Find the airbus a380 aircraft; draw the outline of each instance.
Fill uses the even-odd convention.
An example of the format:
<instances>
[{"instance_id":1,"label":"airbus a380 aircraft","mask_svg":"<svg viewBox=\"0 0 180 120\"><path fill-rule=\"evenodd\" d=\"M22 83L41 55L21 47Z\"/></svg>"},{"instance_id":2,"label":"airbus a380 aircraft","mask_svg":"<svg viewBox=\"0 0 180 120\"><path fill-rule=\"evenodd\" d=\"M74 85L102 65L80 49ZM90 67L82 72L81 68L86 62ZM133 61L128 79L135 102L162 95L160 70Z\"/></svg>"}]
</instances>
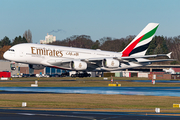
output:
<instances>
[{"instance_id":1,"label":"airbus a380 aircraft","mask_svg":"<svg viewBox=\"0 0 180 120\"><path fill-rule=\"evenodd\" d=\"M12 47L7 51L3 55L5 59L12 61L23 63L27 63L35 66L36 69L45 67L46 66L54 67L67 70L77 71L81 71L85 72L90 71L116 71L118 70L131 68L143 66L151 64L152 62L171 61L172 59L167 59L149 60L144 58L163 56L167 56L170 58L170 53L168 54L150 55L145 55L145 54L150 43L159 25L158 23L149 23L132 41L122 52L112 52L99 50L86 49L70 47L56 46L52 45L36 44L28 43L18 44Z\"/></svg>"}]
</instances>

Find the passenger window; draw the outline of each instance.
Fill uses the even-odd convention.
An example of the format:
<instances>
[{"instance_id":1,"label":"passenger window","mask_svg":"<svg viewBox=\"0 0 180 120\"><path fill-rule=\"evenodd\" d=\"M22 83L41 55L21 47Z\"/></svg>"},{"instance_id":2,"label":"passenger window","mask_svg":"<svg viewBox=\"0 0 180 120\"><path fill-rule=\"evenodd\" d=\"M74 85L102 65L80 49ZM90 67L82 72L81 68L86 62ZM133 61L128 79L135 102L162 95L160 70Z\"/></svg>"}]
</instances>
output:
<instances>
[{"instance_id":1,"label":"passenger window","mask_svg":"<svg viewBox=\"0 0 180 120\"><path fill-rule=\"evenodd\" d=\"M14 52L16 50L12 49L7 50L9 51L13 51Z\"/></svg>"}]
</instances>

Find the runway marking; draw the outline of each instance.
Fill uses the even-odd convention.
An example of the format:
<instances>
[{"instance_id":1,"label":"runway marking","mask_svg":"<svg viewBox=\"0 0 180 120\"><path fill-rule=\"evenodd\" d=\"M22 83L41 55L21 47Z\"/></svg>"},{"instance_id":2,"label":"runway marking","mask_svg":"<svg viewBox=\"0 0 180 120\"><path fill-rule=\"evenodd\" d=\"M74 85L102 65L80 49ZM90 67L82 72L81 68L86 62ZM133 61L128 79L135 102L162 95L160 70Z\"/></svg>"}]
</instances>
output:
<instances>
[{"instance_id":1,"label":"runway marking","mask_svg":"<svg viewBox=\"0 0 180 120\"><path fill-rule=\"evenodd\" d=\"M109 117L105 118L101 119L101 120L105 120L115 118L119 118L117 117Z\"/></svg>"},{"instance_id":2,"label":"runway marking","mask_svg":"<svg viewBox=\"0 0 180 120\"><path fill-rule=\"evenodd\" d=\"M33 116L37 114L25 113L18 113L16 114L24 115Z\"/></svg>"},{"instance_id":3,"label":"runway marking","mask_svg":"<svg viewBox=\"0 0 180 120\"><path fill-rule=\"evenodd\" d=\"M39 114L25 113L14 113L16 114L30 116L37 116L35 115L39 116L43 116L56 117L66 117L79 118L88 119L93 120L97 120L92 117L86 116L81 116L67 115L60 115L46 114Z\"/></svg>"},{"instance_id":4,"label":"runway marking","mask_svg":"<svg viewBox=\"0 0 180 120\"><path fill-rule=\"evenodd\" d=\"M97 120L95 118L87 116L81 116L67 115L59 115L45 114L40 114L26 113L12 113L4 112L0 112L0 114L14 114L15 116L15 114L29 116L43 116L56 117L66 117L77 118L88 119L93 120Z\"/></svg>"}]
</instances>

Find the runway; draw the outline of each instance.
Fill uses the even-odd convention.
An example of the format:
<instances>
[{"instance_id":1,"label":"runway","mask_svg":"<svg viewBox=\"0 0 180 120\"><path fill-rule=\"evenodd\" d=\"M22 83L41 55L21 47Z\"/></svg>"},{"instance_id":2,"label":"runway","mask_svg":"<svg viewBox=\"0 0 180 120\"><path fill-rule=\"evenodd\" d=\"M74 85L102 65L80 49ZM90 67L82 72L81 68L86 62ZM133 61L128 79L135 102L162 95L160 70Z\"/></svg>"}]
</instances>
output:
<instances>
[{"instance_id":1,"label":"runway","mask_svg":"<svg viewBox=\"0 0 180 120\"><path fill-rule=\"evenodd\" d=\"M69 94L113 94L130 95L140 95L157 96L174 96L179 97L180 95L180 87L0 87L0 94L9 93L52 93Z\"/></svg>"},{"instance_id":2,"label":"runway","mask_svg":"<svg viewBox=\"0 0 180 120\"><path fill-rule=\"evenodd\" d=\"M147 113L149 114L143 113L137 113L129 112L131 113L123 112L97 112L73 111L52 111L34 110L20 110L4 109L0 109L0 119L3 120L17 120L21 119L32 120L37 119L48 120L50 119L57 120L61 119L66 120L121 120L153 120L167 120L171 119L172 120L176 120L180 118L178 115L179 114L163 114Z\"/></svg>"}]
</instances>

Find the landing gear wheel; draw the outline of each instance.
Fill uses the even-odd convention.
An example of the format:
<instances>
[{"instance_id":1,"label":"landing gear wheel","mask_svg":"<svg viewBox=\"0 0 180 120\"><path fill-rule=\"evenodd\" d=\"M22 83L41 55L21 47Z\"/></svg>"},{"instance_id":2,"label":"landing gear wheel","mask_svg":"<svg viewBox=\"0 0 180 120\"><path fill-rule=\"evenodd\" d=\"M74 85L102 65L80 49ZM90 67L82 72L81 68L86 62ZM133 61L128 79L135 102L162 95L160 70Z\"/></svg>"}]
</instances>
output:
<instances>
[{"instance_id":1,"label":"landing gear wheel","mask_svg":"<svg viewBox=\"0 0 180 120\"><path fill-rule=\"evenodd\" d=\"M71 77L74 78L77 76L74 74L72 74Z\"/></svg>"}]
</instances>

